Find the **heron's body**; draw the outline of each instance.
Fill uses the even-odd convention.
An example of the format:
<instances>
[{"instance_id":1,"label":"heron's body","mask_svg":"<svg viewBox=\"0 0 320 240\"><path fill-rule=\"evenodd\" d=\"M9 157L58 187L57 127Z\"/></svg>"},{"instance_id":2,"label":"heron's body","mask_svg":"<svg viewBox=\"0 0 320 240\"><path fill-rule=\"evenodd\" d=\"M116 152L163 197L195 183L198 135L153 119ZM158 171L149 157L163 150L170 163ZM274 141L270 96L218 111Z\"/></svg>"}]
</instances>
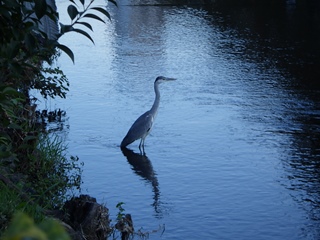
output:
<instances>
[{"instance_id":1,"label":"heron's body","mask_svg":"<svg viewBox=\"0 0 320 240\"><path fill-rule=\"evenodd\" d=\"M154 122L156 116L158 111L160 100L160 93L158 87L161 82L165 81L176 80L172 78L167 78L160 76L155 80L154 85L155 95L155 100L151 109L140 116L133 124L124 138L121 143L121 147L125 147L130 144L139 139L141 139L139 146L139 148L144 147L144 143L145 139L150 132Z\"/></svg>"},{"instance_id":2,"label":"heron's body","mask_svg":"<svg viewBox=\"0 0 320 240\"><path fill-rule=\"evenodd\" d=\"M143 144L146 137L150 132L153 125L154 119L154 118L150 112L149 110L142 115L135 121L122 141L121 146L121 147L125 147L130 144L139 139L141 139L141 142L139 146L139 148L142 142Z\"/></svg>"}]
</instances>

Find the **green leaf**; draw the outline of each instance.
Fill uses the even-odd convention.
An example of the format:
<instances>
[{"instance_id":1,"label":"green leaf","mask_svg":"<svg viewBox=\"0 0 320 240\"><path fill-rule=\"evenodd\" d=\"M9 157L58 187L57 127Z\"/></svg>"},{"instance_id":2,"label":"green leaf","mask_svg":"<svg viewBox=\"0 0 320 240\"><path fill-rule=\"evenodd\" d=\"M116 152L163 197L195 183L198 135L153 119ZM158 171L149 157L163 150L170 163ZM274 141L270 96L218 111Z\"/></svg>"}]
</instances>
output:
<instances>
[{"instance_id":1,"label":"green leaf","mask_svg":"<svg viewBox=\"0 0 320 240\"><path fill-rule=\"evenodd\" d=\"M99 7L92 7L91 9L101 12L103 14L108 18L109 18L110 21L111 19L111 17L109 13L106 9Z\"/></svg>"},{"instance_id":2,"label":"green leaf","mask_svg":"<svg viewBox=\"0 0 320 240\"><path fill-rule=\"evenodd\" d=\"M22 130L22 127L17 124L13 123L11 123L6 127L13 129Z\"/></svg>"},{"instance_id":3,"label":"green leaf","mask_svg":"<svg viewBox=\"0 0 320 240\"><path fill-rule=\"evenodd\" d=\"M105 21L96 15L88 13L89 14L86 14L82 17L92 18L102 22L105 23Z\"/></svg>"},{"instance_id":4,"label":"green leaf","mask_svg":"<svg viewBox=\"0 0 320 240\"><path fill-rule=\"evenodd\" d=\"M38 19L40 19L46 14L47 10L47 5L46 0L36 0L34 1L35 3L35 13Z\"/></svg>"},{"instance_id":5,"label":"green leaf","mask_svg":"<svg viewBox=\"0 0 320 240\"><path fill-rule=\"evenodd\" d=\"M91 25L89 23L85 22L78 22L77 20L76 24L80 24L85 26L91 30L92 32L93 30L93 29Z\"/></svg>"},{"instance_id":6,"label":"green leaf","mask_svg":"<svg viewBox=\"0 0 320 240\"><path fill-rule=\"evenodd\" d=\"M19 52L20 48L19 43L18 41L11 41L8 45L6 49L7 53L9 58L14 59L16 57Z\"/></svg>"},{"instance_id":7,"label":"green leaf","mask_svg":"<svg viewBox=\"0 0 320 240\"><path fill-rule=\"evenodd\" d=\"M65 25L61 23L59 23L60 25L60 31L62 36L64 33L72 31L73 28L72 25Z\"/></svg>"},{"instance_id":8,"label":"green leaf","mask_svg":"<svg viewBox=\"0 0 320 240\"><path fill-rule=\"evenodd\" d=\"M69 5L67 9L67 11L72 21L73 20L77 17L77 16L79 13L77 9L74 5Z\"/></svg>"},{"instance_id":9,"label":"green leaf","mask_svg":"<svg viewBox=\"0 0 320 240\"><path fill-rule=\"evenodd\" d=\"M72 51L66 46L61 44L58 44L55 46L64 52L70 57L74 64L74 55Z\"/></svg>"},{"instance_id":10,"label":"green leaf","mask_svg":"<svg viewBox=\"0 0 320 240\"><path fill-rule=\"evenodd\" d=\"M34 36L30 33L27 33L25 36L25 44L27 48L27 49L32 50L36 47L36 40Z\"/></svg>"},{"instance_id":11,"label":"green leaf","mask_svg":"<svg viewBox=\"0 0 320 240\"><path fill-rule=\"evenodd\" d=\"M68 0L71 2L77 6L78 6L74 0Z\"/></svg>"},{"instance_id":12,"label":"green leaf","mask_svg":"<svg viewBox=\"0 0 320 240\"><path fill-rule=\"evenodd\" d=\"M63 240L70 240L70 236L67 234L66 230L57 220L53 219L46 219L39 224L39 228L46 233L47 240L48 239L52 239L52 240L56 239Z\"/></svg>"},{"instance_id":13,"label":"green leaf","mask_svg":"<svg viewBox=\"0 0 320 240\"><path fill-rule=\"evenodd\" d=\"M94 45L94 40L92 38L88 33L83 30L79 29L75 29L75 28L71 31L77 32L85 36L91 40Z\"/></svg>"},{"instance_id":14,"label":"green leaf","mask_svg":"<svg viewBox=\"0 0 320 240\"><path fill-rule=\"evenodd\" d=\"M118 6L115 0L107 0L112 3L116 6Z\"/></svg>"},{"instance_id":15,"label":"green leaf","mask_svg":"<svg viewBox=\"0 0 320 240\"><path fill-rule=\"evenodd\" d=\"M4 233L2 239L53 239L70 240L70 238L63 226L56 220L52 219L46 219L41 222L37 225L34 220L24 213L20 212L15 213L11 222L9 226ZM26 207L21 203L19 206L21 209ZM37 211L42 211L41 209Z\"/></svg>"},{"instance_id":16,"label":"green leaf","mask_svg":"<svg viewBox=\"0 0 320 240\"><path fill-rule=\"evenodd\" d=\"M25 142L32 140L35 140L39 139L35 136L27 136L22 140Z\"/></svg>"},{"instance_id":17,"label":"green leaf","mask_svg":"<svg viewBox=\"0 0 320 240\"><path fill-rule=\"evenodd\" d=\"M8 94L12 95L19 96L20 93L15 89L11 87L6 87L0 92L3 94Z\"/></svg>"},{"instance_id":18,"label":"green leaf","mask_svg":"<svg viewBox=\"0 0 320 240\"><path fill-rule=\"evenodd\" d=\"M123 202L118 202L116 206L116 208L118 208L123 207L121 206L125 203Z\"/></svg>"}]
</instances>

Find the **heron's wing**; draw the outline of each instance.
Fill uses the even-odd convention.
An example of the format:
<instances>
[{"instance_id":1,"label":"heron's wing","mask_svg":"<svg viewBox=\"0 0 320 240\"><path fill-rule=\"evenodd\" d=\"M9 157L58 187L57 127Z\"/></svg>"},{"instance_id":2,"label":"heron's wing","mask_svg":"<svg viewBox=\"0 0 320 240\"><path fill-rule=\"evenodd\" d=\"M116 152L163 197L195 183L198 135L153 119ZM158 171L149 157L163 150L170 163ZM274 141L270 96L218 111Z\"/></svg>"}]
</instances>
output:
<instances>
[{"instance_id":1,"label":"heron's wing","mask_svg":"<svg viewBox=\"0 0 320 240\"><path fill-rule=\"evenodd\" d=\"M138 139L148 134L153 124L153 117L149 110L147 112L142 115L134 122L129 131L130 132L138 138L135 139Z\"/></svg>"},{"instance_id":2,"label":"heron's wing","mask_svg":"<svg viewBox=\"0 0 320 240\"><path fill-rule=\"evenodd\" d=\"M138 139L145 137L149 132L153 124L154 118L150 111L147 111L136 120L133 124L129 130L127 134L123 140L124 145L128 145Z\"/></svg>"}]
</instances>

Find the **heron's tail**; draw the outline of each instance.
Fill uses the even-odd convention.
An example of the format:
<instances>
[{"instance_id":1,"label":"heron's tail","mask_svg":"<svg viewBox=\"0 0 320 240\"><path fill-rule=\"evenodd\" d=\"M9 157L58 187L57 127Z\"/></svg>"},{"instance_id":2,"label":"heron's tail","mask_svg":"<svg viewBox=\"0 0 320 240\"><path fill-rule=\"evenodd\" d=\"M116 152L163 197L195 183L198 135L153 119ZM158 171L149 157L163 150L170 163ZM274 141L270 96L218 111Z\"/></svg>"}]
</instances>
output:
<instances>
[{"instance_id":1,"label":"heron's tail","mask_svg":"<svg viewBox=\"0 0 320 240\"><path fill-rule=\"evenodd\" d=\"M121 143L120 147L123 148L127 146L133 142L134 141L129 141L131 140L127 137L129 136L125 136Z\"/></svg>"}]
</instances>

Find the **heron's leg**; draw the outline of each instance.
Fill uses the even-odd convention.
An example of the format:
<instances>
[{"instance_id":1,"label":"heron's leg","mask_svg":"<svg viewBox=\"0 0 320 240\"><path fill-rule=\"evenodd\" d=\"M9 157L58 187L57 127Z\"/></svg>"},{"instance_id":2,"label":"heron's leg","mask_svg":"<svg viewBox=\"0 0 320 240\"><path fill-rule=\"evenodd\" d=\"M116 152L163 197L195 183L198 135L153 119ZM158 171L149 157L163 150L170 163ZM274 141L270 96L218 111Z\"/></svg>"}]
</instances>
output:
<instances>
[{"instance_id":1,"label":"heron's leg","mask_svg":"<svg viewBox=\"0 0 320 240\"><path fill-rule=\"evenodd\" d=\"M141 139L140 143L139 148L142 146L144 148L145 137L141 138Z\"/></svg>"},{"instance_id":2,"label":"heron's leg","mask_svg":"<svg viewBox=\"0 0 320 240\"><path fill-rule=\"evenodd\" d=\"M141 149L141 147L143 142L143 138L141 138L139 146L140 151Z\"/></svg>"},{"instance_id":3,"label":"heron's leg","mask_svg":"<svg viewBox=\"0 0 320 240\"><path fill-rule=\"evenodd\" d=\"M142 148L142 152L140 149L140 155L146 156L144 155L146 155L145 152L144 145Z\"/></svg>"},{"instance_id":4,"label":"heron's leg","mask_svg":"<svg viewBox=\"0 0 320 240\"><path fill-rule=\"evenodd\" d=\"M144 154L145 154L145 150L144 145L145 139L144 137L142 145L143 153Z\"/></svg>"}]
</instances>

